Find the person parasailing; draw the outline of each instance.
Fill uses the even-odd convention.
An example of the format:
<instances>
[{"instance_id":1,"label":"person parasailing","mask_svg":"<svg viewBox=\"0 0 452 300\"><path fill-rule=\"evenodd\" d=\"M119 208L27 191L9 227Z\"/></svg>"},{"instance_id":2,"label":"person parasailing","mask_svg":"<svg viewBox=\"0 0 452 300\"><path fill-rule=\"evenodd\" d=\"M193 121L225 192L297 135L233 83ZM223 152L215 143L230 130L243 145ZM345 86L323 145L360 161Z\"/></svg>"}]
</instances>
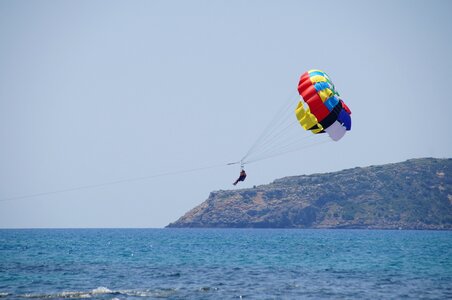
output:
<instances>
[{"instance_id":1,"label":"person parasailing","mask_svg":"<svg viewBox=\"0 0 452 300\"><path fill-rule=\"evenodd\" d=\"M233 184L234 186L237 185L238 182L240 181L244 181L247 175L243 167L243 165L242 165L240 174L238 178Z\"/></svg>"}]
</instances>

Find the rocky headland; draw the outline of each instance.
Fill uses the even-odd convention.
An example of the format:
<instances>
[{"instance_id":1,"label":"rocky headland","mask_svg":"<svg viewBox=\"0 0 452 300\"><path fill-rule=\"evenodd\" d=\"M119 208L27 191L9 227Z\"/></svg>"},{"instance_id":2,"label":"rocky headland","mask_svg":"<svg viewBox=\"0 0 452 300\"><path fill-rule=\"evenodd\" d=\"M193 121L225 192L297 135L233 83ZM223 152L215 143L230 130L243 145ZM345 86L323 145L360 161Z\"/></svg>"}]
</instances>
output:
<instances>
[{"instance_id":1,"label":"rocky headland","mask_svg":"<svg viewBox=\"0 0 452 300\"><path fill-rule=\"evenodd\" d=\"M452 190L451 185L452 159L421 158L398 163L349 169L331 173L295 176L278 179L269 184L241 190L223 190L212 192L206 200L166 227L233 228L355 228L378 229L419 229L452 230Z\"/></svg>"}]
</instances>

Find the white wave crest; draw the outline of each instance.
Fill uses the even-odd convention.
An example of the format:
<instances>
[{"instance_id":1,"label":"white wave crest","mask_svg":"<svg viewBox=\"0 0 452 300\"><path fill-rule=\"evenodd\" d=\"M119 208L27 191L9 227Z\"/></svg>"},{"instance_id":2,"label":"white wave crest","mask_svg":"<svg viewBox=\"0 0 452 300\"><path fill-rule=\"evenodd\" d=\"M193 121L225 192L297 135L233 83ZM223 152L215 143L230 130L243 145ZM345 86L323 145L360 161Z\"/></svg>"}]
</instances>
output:
<instances>
[{"instance_id":1,"label":"white wave crest","mask_svg":"<svg viewBox=\"0 0 452 300\"><path fill-rule=\"evenodd\" d=\"M90 291L64 291L59 293L49 294L24 294L19 296L22 298L47 299L74 299L95 298L98 296L109 294L114 295L123 295L135 297L162 297L164 298L169 297L175 293L176 293L176 289L166 289L144 290L122 290L114 291L109 289L105 287L100 286ZM5 293L0 293L0 297L6 297L11 294Z\"/></svg>"},{"instance_id":2,"label":"white wave crest","mask_svg":"<svg viewBox=\"0 0 452 300\"><path fill-rule=\"evenodd\" d=\"M100 286L102 287L99 287L91 291L92 296L93 295L108 294L115 293L109 289L105 287Z\"/></svg>"}]
</instances>

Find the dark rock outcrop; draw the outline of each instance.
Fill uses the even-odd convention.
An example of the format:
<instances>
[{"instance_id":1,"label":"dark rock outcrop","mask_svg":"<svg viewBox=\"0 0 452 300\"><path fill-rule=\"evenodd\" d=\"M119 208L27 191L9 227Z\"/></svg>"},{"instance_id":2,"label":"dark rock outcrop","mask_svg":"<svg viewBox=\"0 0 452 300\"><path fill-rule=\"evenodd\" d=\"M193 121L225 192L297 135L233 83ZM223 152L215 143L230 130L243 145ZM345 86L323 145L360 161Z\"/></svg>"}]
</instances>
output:
<instances>
[{"instance_id":1,"label":"dark rock outcrop","mask_svg":"<svg viewBox=\"0 0 452 300\"><path fill-rule=\"evenodd\" d=\"M270 184L240 190L212 192L207 200L188 212L177 221L168 225L168 227L275 228L363 228L386 229L452 229L452 192L451 185L452 159L443 159L425 158L423 159L414 159L399 163L350 169L331 173L296 176L279 179Z\"/></svg>"}]
</instances>

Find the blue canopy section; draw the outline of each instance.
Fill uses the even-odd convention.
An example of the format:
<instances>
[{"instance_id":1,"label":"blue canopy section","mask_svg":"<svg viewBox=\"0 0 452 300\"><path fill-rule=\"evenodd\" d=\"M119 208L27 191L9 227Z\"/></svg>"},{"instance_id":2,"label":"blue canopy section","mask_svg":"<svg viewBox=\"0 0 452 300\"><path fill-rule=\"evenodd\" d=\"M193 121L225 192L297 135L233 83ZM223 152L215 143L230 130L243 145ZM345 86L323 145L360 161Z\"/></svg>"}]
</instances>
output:
<instances>
[{"instance_id":1,"label":"blue canopy section","mask_svg":"<svg viewBox=\"0 0 452 300\"><path fill-rule=\"evenodd\" d=\"M351 129L351 118L349 114L343 109L342 109L339 114L337 120L342 124L343 124L347 131Z\"/></svg>"}]
</instances>

